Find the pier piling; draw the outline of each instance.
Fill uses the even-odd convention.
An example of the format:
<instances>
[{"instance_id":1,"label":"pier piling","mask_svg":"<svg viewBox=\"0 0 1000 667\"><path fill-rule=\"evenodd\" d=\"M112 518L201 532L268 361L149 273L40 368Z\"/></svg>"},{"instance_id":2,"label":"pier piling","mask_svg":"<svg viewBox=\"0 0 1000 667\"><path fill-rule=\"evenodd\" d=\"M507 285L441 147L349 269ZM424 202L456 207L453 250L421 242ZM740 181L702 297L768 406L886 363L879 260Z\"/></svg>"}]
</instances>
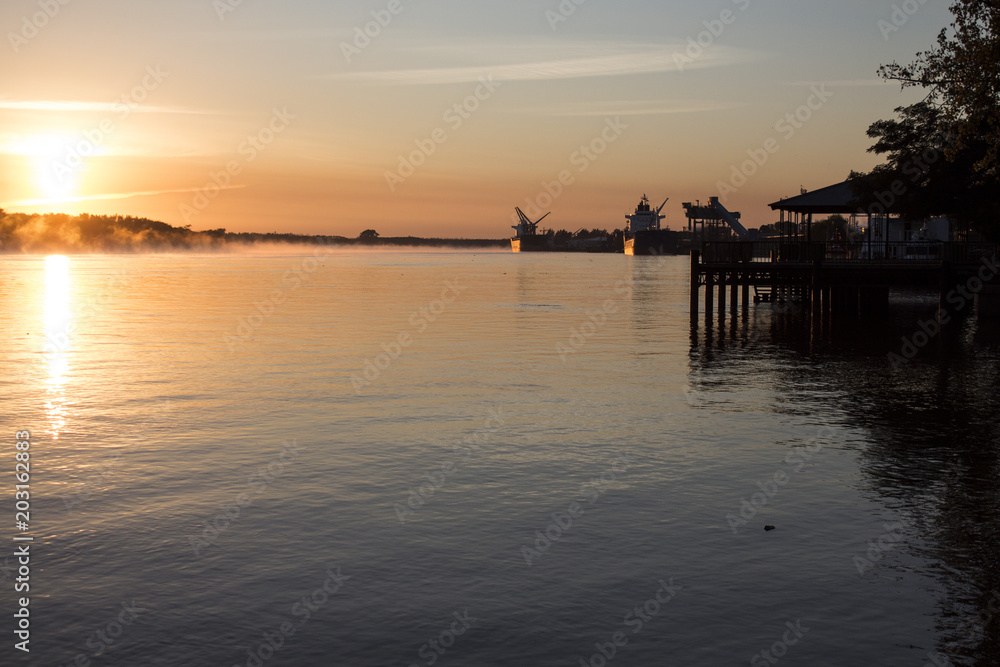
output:
<instances>
[{"instance_id":1,"label":"pier piling","mask_svg":"<svg viewBox=\"0 0 1000 667\"><path fill-rule=\"evenodd\" d=\"M719 273L719 287L718 291L719 305L718 313L720 320L724 318L726 307L726 278L725 273Z\"/></svg>"},{"instance_id":2,"label":"pier piling","mask_svg":"<svg viewBox=\"0 0 1000 667\"><path fill-rule=\"evenodd\" d=\"M699 268L700 252L697 250L691 250L691 262L690 303L690 315L692 323L696 324L699 313L699 291L700 279Z\"/></svg>"},{"instance_id":3,"label":"pier piling","mask_svg":"<svg viewBox=\"0 0 1000 667\"><path fill-rule=\"evenodd\" d=\"M714 309L714 280L711 272L706 272L705 277L705 284L706 288L705 295L705 301L706 319L710 325Z\"/></svg>"},{"instance_id":4,"label":"pier piling","mask_svg":"<svg viewBox=\"0 0 1000 667\"><path fill-rule=\"evenodd\" d=\"M691 250L690 309L693 327L700 316L700 288L705 287L705 318L710 327L716 315L721 323L725 320L728 300L730 313L734 320L742 305L745 318L748 314L751 285L757 290L753 303L783 304L789 302L800 304L810 312L814 324L835 323L841 320L884 318L889 312L890 287L920 287L940 290L940 306L945 311L955 306L946 299L957 287L973 279L984 283L978 292L976 313L983 320L1000 320L1000 288L979 277L985 258L996 257L997 245L949 242L930 247L934 252L915 253L912 244L903 243L882 249L856 248L828 250L824 243L770 241L750 242L719 241L704 243L701 250ZM715 306L716 297L719 301L717 316Z\"/></svg>"}]
</instances>

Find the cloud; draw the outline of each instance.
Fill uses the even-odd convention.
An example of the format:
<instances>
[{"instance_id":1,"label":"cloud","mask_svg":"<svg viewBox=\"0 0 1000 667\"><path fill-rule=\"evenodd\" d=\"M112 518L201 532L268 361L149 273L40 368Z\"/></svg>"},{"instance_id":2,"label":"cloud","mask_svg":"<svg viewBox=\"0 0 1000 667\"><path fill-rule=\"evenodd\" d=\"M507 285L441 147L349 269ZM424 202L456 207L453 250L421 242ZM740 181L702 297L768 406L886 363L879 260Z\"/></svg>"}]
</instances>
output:
<instances>
[{"instance_id":1,"label":"cloud","mask_svg":"<svg viewBox=\"0 0 1000 667\"><path fill-rule=\"evenodd\" d=\"M72 101L36 100L6 100L0 99L0 110L23 111L64 112L117 113L122 112L122 102L94 102ZM212 111L181 108L138 105L129 105L129 111L143 113L210 114L219 113Z\"/></svg>"},{"instance_id":2,"label":"cloud","mask_svg":"<svg viewBox=\"0 0 1000 667\"><path fill-rule=\"evenodd\" d=\"M191 33L202 39L232 42L275 41L291 41L300 42L308 40L320 40L331 42L352 38L351 32L343 29L325 28L273 28L253 30L249 29L226 31L216 30Z\"/></svg>"},{"instance_id":3,"label":"cloud","mask_svg":"<svg viewBox=\"0 0 1000 667\"><path fill-rule=\"evenodd\" d=\"M736 64L757 58L752 52L718 45L693 61L683 62L685 46L643 45L605 45L590 51L605 51L602 55L584 57L578 56L500 64L467 65L446 67L342 73L323 77L329 79L387 85L433 85L476 82L480 77L491 77L496 81L537 81L645 74L680 71L679 62L683 64L683 71Z\"/></svg>"},{"instance_id":4,"label":"cloud","mask_svg":"<svg viewBox=\"0 0 1000 667\"><path fill-rule=\"evenodd\" d=\"M579 102L543 107L521 109L516 112L544 116L562 116L571 117L594 116L619 116L660 115L703 112L741 108L747 105L727 102L685 101L641 100L622 100L605 102Z\"/></svg>"},{"instance_id":5,"label":"cloud","mask_svg":"<svg viewBox=\"0 0 1000 667\"><path fill-rule=\"evenodd\" d=\"M3 203L4 206L12 207L16 206L23 207L49 206L56 204L62 204L101 200L116 200L142 196L152 196L165 194L199 192L204 190L204 186L200 187L143 191L124 193L113 193L85 196L50 199L32 199ZM244 184L220 187L221 190L241 189L248 186Z\"/></svg>"},{"instance_id":6,"label":"cloud","mask_svg":"<svg viewBox=\"0 0 1000 667\"><path fill-rule=\"evenodd\" d=\"M785 85L804 87L810 87L816 85L825 85L833 87L866 87L885 86L891 83L881 79L876 78L870 79L849 79L837 80L815 81L803 81L789 82Z\"/></svg>"}]
</instances>

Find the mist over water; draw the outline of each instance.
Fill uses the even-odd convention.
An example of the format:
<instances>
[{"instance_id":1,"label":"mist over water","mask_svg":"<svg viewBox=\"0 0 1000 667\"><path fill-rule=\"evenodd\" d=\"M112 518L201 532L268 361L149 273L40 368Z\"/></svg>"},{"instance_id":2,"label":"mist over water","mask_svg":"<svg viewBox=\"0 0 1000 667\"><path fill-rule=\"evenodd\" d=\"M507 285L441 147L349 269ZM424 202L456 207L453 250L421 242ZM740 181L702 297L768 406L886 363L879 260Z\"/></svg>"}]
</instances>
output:
<instances>
[{"instance_id":1,"label":"mist over water","mask_svg":"<svg viewBox=\"0 0 1000 667\"><path fill-rule=\"evenodd\" d=\"M399 237L380 238L376 231L373 238L318 235L271 232L267 233L227 232L225 228L195 231L189 225L178 227L159 221L129 216L50 213L45 214L9 213L0 208L0 253L155 253L255 253L288 254L298 252L314 252L317 247L347 250L354 248L367 252L374 246L389 246L395 250L422 249L494 252L510 249L506 240Z\"/></svg>"},{"instance_id":2,"label":"mist over water","mask_svg":"<svg viewBox=\"0 0 1000 667\"><path fill-rule=\"evenodd\" d=\"M4 372L0 385L5 430L31 430L33 467L32 664L69 665L81 655L93 665L533 665L768 664L764 651L784 665L988 665L1000 654L998 545L998 333L968 319L939 336L912 361L894 370L885 358L936 306L922 293L897 293L889 321L807 328L804 313L751 305L747 313L689 326L687 259L590 255L312 250L298 254L71 256L66 263L29 255L6 255L0 283ZM5 649L10 664L29 664L27 657Z\"/></svg>"}]
</instances>

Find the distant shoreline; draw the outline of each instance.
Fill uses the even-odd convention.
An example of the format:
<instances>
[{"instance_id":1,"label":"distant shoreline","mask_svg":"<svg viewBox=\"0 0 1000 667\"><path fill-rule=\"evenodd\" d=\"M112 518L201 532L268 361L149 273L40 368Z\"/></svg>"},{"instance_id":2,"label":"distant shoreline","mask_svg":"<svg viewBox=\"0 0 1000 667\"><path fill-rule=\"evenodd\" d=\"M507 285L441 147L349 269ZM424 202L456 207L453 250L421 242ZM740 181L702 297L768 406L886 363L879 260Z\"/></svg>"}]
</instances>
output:
<instances>
[{"instance_id":1,"label":"distant shoreline","mask_svg":"<svg viewBox=\"0 0 1000 667\"><path fill-rule=\"evenodd\" d=\"M28 247L7 244L0 237L0 255L89 254L161 254L179 252L198 252L207 253L256 248L267 246L279 249L300 246L317 246L335 249L374 250L390 250L407 248L471 250L510 251L510 240L401 237L380 239L376 242L363 242L356 239L329 238L318 236L298 238L294 240L279 240L260 235L265 238L250 240L216 240L210 243L182 244L142 244L138 246L88 247L70 246L59 244L41 246L34 244Z\"/></svg>"},{"instance_id":2,"label":"distant shoreline","mask_svg":"<svg viewBox=\"0 0 1000 667\"><path fill-rule=\"evenodd\" d=\"M318 245L348 248L376 248L409 247L475 249L510 248L510 239L425 238L412 236L351 238L333 235L310 235L272 232L268 233L230 232L222 228L195 232L188 227L176 227L162 222L128 216L95 216L89 215L5 213L0 209L0 253L103 253L169 252L191 250L207 251L264 244L277 245Z\"/></svg>"}]
</instances>

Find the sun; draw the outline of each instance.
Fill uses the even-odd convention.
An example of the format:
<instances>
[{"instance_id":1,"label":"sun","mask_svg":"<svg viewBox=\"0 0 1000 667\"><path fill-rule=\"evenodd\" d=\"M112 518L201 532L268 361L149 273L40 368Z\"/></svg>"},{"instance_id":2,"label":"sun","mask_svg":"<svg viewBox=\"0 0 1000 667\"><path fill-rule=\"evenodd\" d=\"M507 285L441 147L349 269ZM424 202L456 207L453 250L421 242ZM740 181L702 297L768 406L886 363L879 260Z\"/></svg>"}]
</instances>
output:
<instances>
[{"instance_id":1,"label":"sun","mask_svg":"<svg viewBox=\"0 0 1000 667\"><path fill-rule=\"evenodd\" d=\"M74 146L80 139L68 133L41 133L26 135L18 135L8 144L6 152L23 155L30 161L33 173L33 183L39 197L53 202L66 201L76 196L78 187L78 175L85 163Z\"/></svg>"}]
</instances>

